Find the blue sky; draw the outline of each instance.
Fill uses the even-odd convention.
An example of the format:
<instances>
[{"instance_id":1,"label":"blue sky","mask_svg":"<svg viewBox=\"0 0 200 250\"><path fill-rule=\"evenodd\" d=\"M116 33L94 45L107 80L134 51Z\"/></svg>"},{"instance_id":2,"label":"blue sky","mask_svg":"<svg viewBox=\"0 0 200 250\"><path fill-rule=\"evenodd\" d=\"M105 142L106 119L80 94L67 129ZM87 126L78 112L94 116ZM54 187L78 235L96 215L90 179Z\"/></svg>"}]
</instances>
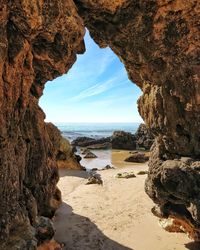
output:
<instances>
[{"instance_id":1,"label":"blue sky","mask_svg":"<svg viewBox=\"0 0 200 250\"><path fill-rule=\"evenodd\" d=\"M47 83L45 87L44 94L40 100L40 105L46 113L46 121L57 122L92 122L96 123L101 122L142 122L137 110L137 100L141 93L141 92L137 86L128 80L127 74L123 65L114 53L109 48L101 49L96 45L87 32L85 37L86 51L84 55L78 55L77 60L68 73L54 80Z\"/></svg>"}]
</instances>

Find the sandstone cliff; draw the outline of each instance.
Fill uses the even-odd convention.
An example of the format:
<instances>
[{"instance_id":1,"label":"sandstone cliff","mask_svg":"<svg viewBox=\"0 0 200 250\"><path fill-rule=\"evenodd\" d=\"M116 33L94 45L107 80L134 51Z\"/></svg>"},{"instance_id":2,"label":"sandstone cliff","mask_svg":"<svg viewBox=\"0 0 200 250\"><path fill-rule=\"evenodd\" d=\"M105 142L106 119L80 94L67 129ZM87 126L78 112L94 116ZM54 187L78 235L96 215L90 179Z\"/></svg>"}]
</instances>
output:
<instances>
[{"instance_id":1,"label":"sandstone cliff","mask_svg":"<svg viewBox=\"0 0 200 250\"><path fill-rule=\"evenodd\" d=\"M200 69L200 33L199 28L200 2L196 0L120 0L116 1L106 0L93 1L89 0L33 1L27 0L15 1L0 0L0 133L0 181L1 185L0 194L1 199L0 214L0 248L5 249L24 249L33 249L36 244L34 228L37 223L38 216L51 217L60 201L60 195L56 187L58 176L56 160L56 150L50 139L44 120L45 116L38 104L38 99L42 94L45 82L54 78L68 71L76 59L76 54L84 52L84 25L88 28L94 40L102 47L108 46L115 52L125 65L130 79L142 89L143 94L138 103L140 114L156 136L150 163L150 169L146 184L146 191L158 206L154 212L157 216L174 218L182 222L193 238L199 241L200 211L200 204L199 163L196 159L200 156L199 128L200 124L200 83L199 79Z\"/></svg>"},{"instance_id":2,"label":"sandstone cliff","mask_svg":"<svg viewBox=\"0 0 200 250\"><path fill-rule=\"evenodd\" d=\"M44 119L45 115L38 105L38 99L42 94L45 82L52 79L66 72L76 60L76 54L84 52L84 44L83 42L84 30L83 22L77 13L76 8L72 0L51 1L30 1L26 0L18 1L14 1L0 0L0 7L0 127L0 182L1 186L0 193L1 202L0 211L0 249L34 249L37 243L35 229L38 222L38 216L52 217L56 208L60 201L60 194L56 187L58 179L58 173L56 159L56 150L50 139Z\"/></svg>"}]
</instances>

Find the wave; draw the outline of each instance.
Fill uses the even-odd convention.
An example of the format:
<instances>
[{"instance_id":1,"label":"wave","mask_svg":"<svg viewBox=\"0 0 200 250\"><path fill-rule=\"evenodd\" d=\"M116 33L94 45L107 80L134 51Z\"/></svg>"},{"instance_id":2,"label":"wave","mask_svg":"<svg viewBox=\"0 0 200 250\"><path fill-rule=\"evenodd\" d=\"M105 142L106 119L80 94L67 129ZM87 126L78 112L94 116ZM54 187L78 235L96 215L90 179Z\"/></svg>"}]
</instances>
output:
<instances>
[{"instance_id":1,"label":"wave","mask_svg":"<svg viewBox=\"0 0 200 250\"><path fill-rule=\"evenodd\" d=\"M62 124L56 123L57 126L61 131L64 137L68 138L71 141L79 137L85 136L88 137L99 139L99 138L108 137L112 135L114 131L118 130L122 130L128 132L135 133L139 125L139 123L89 123L73 123L65 124L67 123Z\"/></svg>"}]
</instances>

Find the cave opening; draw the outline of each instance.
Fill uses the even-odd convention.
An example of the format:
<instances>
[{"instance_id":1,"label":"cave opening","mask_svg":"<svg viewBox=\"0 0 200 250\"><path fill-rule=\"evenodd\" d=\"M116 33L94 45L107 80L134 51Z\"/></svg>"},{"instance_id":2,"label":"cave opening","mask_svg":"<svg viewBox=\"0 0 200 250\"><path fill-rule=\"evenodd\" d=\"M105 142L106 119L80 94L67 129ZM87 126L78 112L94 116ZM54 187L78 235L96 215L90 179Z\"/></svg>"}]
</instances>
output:
<instances>
[{"instance_id":1,"label":"cave opening","mask_svg":"<svg viewBox=\"0 0 200 250\"><path fill-rule=\"evenodd\" d=\"M77 55L77 60L68 73L61 76L46 84L43 95L40 99L40 104L46 115L46 121L56 123L54 124L71 123L139 123L143 121L139 114L137 108L137 101L142 92L138 87L129 80L123 64L110 48L100 49L90 36L88 31L87 31L84 38L85 42L86 52L82 55Z\"/></svg>"},{"instance_id":2,"label":"cave opening","mask_svg":"<svg viewBox=\"0 0 200 250\"><path fill-rule=\"evenodd\" d=\"M63 136L71 142L79 137L87 137L97 139L111 137L114 131L122 131L129 132L134 134L139 126L143 121L138 112L137 105L137 101L141 93L139 87L131 82L128 78L124 65L109 47L102 49L93 41L87 29L84 39L86 50L84 54L77 56L77 60L68 73L61 76L46 84L43 96L40 99L40 104L46 115L46 121L51 122L57 126L61 132ZM99 157L98 161L95 161L95 167L102 168L115 162L112 152L108 151ZM82 158L81 163L90 169L94 168L94 161L87 161Z\"/></svg>"}]
</instances>

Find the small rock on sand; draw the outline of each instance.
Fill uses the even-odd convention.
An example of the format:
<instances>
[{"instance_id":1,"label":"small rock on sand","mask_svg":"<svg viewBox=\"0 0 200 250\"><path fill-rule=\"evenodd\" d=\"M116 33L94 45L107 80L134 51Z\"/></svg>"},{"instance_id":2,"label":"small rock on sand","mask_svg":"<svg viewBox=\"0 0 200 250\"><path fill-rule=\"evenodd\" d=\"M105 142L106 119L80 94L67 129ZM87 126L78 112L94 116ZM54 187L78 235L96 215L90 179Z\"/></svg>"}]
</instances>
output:
<instances>
[{"instance_id":1,"label":"small rock on sand","mask_svg":"<svg viewBox=\"0 0 200 250\"><path fill-rule=\"evenodd\" d=\"M104 170L115 169L115 168L109 165L107 165L103 168L101 169Z\"/></svg>"},{"instance_id":2,"label":"small rock on sand","mask_svg":"<svg viewBox=\"0 0 200 250\"><path fill-rule=\"evenodd\" d=\"M136 176L133 172L127 173L129 172L124 172L122 173L118 173L116 176L116 178L123 178L127 179L131 178L135 178Z\"/></svg>"},{"instance_id":3,"label":"small rock on sand","mask_svg":"<svg viewBox=\"0 0 200 250\"><path fill-rule=\"evenodd\" d=\"M92 168L91 171L97 171L99 169L97 168Z\"/></svg>"},{"instance_id":4,"label":"small rock on sand","mask_svg":"<svg viewBox=\"0 0 200 250\"><path fill-rule=\"evenodd\" d=\"M103 185L103 182L100 176L101 175L93 175L88 178L88 183L87 181L86 185L92 184L96 184Z\"/></svg>"},{"instance_id":5,"label":"small rock on sand","mask_svg":"<svg viewBox=\"0 0 200 250\"><path fill-rule=\"evenodd\" d=\"M90 151L87 153L86 154L84 157L85 158L97 158L97 156L93 153Z\"/></svg>"},{"instance_id":6,"label":"small rock on sand","mask_svg":"<svg viewBox=\"0 0 200 250\"><path fill-rule=\"evenodd\" d=\"M130 156L125 159L126 162L132 162L139 163L143 163L149 160L149 157L147 156L143 153L136 152L134 153Z\"/></svg>"}]
</instances>

